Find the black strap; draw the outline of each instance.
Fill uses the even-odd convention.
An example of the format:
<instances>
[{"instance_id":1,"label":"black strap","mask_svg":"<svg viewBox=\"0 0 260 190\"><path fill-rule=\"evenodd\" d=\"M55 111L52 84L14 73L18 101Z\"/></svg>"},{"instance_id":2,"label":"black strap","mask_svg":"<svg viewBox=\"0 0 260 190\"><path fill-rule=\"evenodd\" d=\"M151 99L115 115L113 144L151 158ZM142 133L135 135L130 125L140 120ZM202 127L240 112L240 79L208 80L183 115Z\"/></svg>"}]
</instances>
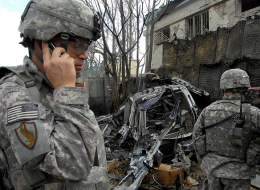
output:
<instances>
[{"instance_id":1,"label":"black strap","mask_svg":"<svg viewBox=\"0 0 260 190\"><path fill-rule=\"evenodd\" d=\"M35 81L34 81L27 75L25 71L21 71L21 72L10 67L1 67L0 71L4 73L1 74L3 74L7 72L10 72L11 70L11 72L16 74L21 77L24 82L26 87L30 93L34 98L36 101L41 102L41 98L39 90L37 89ZM2 78L0 81L1 82L6 78ZM0 75L2 77L4 76Z\"/></svg>"},{"instance_id":2,"label":"black strap","mask_svg":"<svg viewBox=\"0 0 260 190\"><path fill-rule=\"evenodd\" d=\"M41 96L39 91L36 86L36 83L28 77L26 73L25 72L21 72L20 75L22 78L24 82L26 87L29 91L30 93L37 102L41 102Z\"/></svg>"},{"instance_id":3,"label":"black strap","mask_svg":"<svg viewBox=\"0 0 260 190\"><path fill-rule=\"evenodd\" d=\"M236 115L238 113L235 113L233 114L228 117L224 118L224 119L212 124L205 126L203 126L203 129L209 128L215 126L228 120Z\"/></svg>"},{"instance_id":4,"label":"black strap","mask_svg":"<svg viewBox=\"0 0 260 190\"><path fill-rule=\"evenodd\" d=\"M60 35L61 41L61 47L63 47L67 52L67 48L69 37L69 35L67 34L62 34Z\"/></svg>"},{"instance_id":5,"label":"black strap","mask_svg":"<svg viewBox=\"0 0 260 190\"><path fill-rule=\"evenodd\" d=\"M97 148L96 148L94 160L94 166L99 166L99 162L98 155Z\"/></svg>"}]
</instances>

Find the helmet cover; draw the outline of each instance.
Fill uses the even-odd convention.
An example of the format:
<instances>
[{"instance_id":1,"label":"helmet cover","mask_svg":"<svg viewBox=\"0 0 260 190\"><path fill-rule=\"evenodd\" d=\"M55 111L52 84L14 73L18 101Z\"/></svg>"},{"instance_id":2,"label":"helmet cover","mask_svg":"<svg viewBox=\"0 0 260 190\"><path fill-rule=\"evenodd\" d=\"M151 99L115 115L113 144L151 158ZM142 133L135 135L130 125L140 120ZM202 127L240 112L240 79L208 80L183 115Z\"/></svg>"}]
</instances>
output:
<instances>
[{"instance_id":1,"label":"helmet cover","mask_svg":"<svg viewBox=\"0 0 260 190\"><path fill-rule=\"evenodd\" d=\"M98 22L96 18L90 9L86 4L79 0L57 0L53 1L47 0L31 0L28 4L21 18L20 24L18 29L24 38L29 37L32 39L37 39L41 40L46 41L50 40L58 34L62 33L66 33L74 36L78 36L89 39L93 40L97 40L100 36L100 32L99 25L94 22Z\"/></svg>"},{"instance_id":2,"label":"helmet cover","mask_svg":"<svg viewBox=\"0 0 260 190\"><path fill-rule=\"evenodd\" d=\"M220 89L224 90L226 89L243 88L250 88L250 80L248 75L244 70L237 68L235 69L230 69L224 72L221 77L220 82Z\"/></svg>"}]
</instances>

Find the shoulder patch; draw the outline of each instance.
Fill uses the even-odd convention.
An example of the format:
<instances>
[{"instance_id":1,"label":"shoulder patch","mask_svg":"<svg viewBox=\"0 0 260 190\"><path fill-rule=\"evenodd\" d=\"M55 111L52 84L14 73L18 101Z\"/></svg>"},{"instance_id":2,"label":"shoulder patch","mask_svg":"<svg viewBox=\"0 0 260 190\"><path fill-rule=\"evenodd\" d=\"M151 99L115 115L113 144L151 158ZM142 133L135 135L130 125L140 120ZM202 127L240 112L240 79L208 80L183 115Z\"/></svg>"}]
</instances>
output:
<instances>
[{"instance_id":1,"label":"shoulder patch","mask_svg":"<svg viewBox=\"0 0 260 190\"><path fill-rule=\"evenodd\" d=\"M36 157L51 151L52 150L49 135L46 131L42 120L38 119L36 120L32 120L28 121L12 123L6 127L9 139L13 149L15 157L19 163L19 164L23 164ZM37 132L37 138L36 135L36 130Z\"/></svg>"},{"instance_id":2,"label":"shoulder patch","mask_svg":"<svg viewBox=\"0 0 260 190\"><path fill-rule=\"evenodd\" d=\"M30 104L19 105L12 107L8 108L7 111L7 122L8 124L13 123L19 121L25 120L29 120L38 119L38 106L34 104L30 103Z\"/></svg>"},{"instance_id":3,"label":"shoulder patch","mask_svg":"<svg viewBox=\"0 0 260 190\"><path fill-rule=\"evenodd\" d=\"M23 145L30 149L33 149L35 145L37 138L37 128L35 122L28 122L22 121L22 122L18 128L14 129L18 138Z\"/></svg>"}]
</instances>

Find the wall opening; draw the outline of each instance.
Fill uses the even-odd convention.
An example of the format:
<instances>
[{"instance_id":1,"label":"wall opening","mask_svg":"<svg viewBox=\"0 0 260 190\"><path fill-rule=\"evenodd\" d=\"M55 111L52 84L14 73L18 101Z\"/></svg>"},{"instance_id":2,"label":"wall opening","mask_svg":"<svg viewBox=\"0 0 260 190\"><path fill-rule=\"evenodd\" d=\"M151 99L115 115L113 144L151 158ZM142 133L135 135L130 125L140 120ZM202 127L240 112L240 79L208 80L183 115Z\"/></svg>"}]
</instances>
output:
<instances>
[{"instance_id":1,"label":"wall opening","mask_svg":"<svg viewBox=\"0 0 260 190\"><path fill-rule=\"evenodd\" d=\"M190 38L195 37L196 34L202 34L205 30L209 30L209 13L210 12L206 11L205 12L198 14L192 17L187 19L188 35Z\"/></svg>"},{"instance_id":2,"label":"wall opening","mask_svg":"<svg viewBox=\"0 0 260 190\"><path fill-rule=\"evenodd\" d=\"M160 31L159 31L154 34L154 43L158 45L164 42L169 41L170 35L170 29L169 27L164 29Z\"/></svg>"},{"instance_id":3,"label":"wall opening","mask_svg":"<svg viewBox=\"0 0 260 190\"><path fill-rule=\"evenodd\" d=\"M242 0L242 12L245 12L246 11L257 7L260 6L260 1L258 0Z\"/></svg>"}]
</instances>

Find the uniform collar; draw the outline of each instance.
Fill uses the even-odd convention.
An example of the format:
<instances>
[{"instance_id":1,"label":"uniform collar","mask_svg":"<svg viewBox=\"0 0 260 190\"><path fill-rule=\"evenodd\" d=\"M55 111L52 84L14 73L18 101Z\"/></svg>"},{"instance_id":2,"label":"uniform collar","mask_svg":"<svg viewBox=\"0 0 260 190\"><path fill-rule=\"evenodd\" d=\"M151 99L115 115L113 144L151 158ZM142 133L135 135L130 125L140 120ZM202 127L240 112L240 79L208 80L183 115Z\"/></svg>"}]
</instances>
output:
<instances>
[{"instance_id":1,"label":"uniform collar","mask_svg":"<svg viewBox=\"0 0 260 190\"><path fill-rule=\"evenodd\" d=\"M230 96L225 95L223 96L223 100L240 100L241 99L241 95L239 94L234 94ZM242 101L246 100L245 99L243 94L242 97Z\"/></svg>"},{"instance_id":2,"label":"uniform collar","mask_svg":"<svg viewBox=\"0 0 260 190\"><path fill-rule=\"evenodd\" d=\"M23 64L26 71L30 76L36 83L37 88L40 89L42 88L42 83L47 84L48 88L52 89L52 90L54 89L52 85L46 76L40 71L39 70L37 65L33 63L33 61L27 56L24 57L24 62Z\"/></svg>"}]
</instances>

